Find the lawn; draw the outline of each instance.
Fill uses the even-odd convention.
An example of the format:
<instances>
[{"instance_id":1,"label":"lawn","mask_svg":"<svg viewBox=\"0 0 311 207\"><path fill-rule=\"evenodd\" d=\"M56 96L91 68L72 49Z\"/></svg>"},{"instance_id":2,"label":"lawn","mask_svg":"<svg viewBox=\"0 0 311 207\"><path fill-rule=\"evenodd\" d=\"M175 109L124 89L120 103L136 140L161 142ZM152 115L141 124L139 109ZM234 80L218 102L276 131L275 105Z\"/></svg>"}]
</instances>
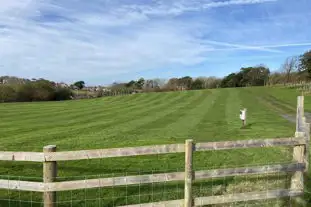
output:
<instances>
[{"instance_id":1,"label":"lawn","mask_svg":"<svg viewBox=\"0 0 311 207\"><path fill-rule=\"evenodd\" d=\"M263 88L222 89L176 92L139 94L95 99L58 102L26 103L0 104L0 151L42 151L43 146L51 144L57 145L58 151L137 146L176 143L182 143L187 139L191 138L198 142L287 137L293 136L295 131L295 125L282 117L279 113L295 113L296 96L300 94L291 89L273 88ZM97 177L118 176L137 174L148 174L160 172L176 172L184 170L184 154L169 154L167 155L104 159L81 161L59 162L58 180L84 179ZM162 183L149 185L129 186L107 189L95 189L82 191L60 192L58 198L59 206L113 206L183 198L183 183ZM245 166L253 166L276 163L284 163L291 160L290 151L286 148L271 148L267 149L256 149L195 153L194 166L196 170ZM197 182L194 192L196 196L203 196L266 189L286 186L288 177L279 174L272 177L249 177L208 180L201 182ZM36 180L41 181L42 173L42 165L34 163L0 162L0 177L6 179ZM0 190L0 206L38 206L41 201L41 194ZM248 126L242 130L239 118L239 110L245 106L248 110ZM306 109L311 111L310 98L306 97ZM270 201L264 201L257 206L271 206ZM278 200L273 205L282 206L284 201Z\"/></svg>"}]
</instances>

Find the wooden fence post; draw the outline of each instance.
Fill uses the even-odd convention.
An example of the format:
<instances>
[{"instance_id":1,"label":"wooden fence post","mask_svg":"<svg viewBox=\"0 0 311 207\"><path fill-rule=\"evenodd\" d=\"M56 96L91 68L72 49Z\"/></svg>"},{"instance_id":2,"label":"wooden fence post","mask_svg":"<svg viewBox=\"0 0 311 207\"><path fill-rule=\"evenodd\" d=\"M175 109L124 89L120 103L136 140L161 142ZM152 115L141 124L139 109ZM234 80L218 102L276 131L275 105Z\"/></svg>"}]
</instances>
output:
<instances>
[{"instance_id":1,"label":"wooden fence post","mask_svg":"<svg viewBox=\"0 0 311 207\"><path fill-rule=\"evenodd\" d=\"M306 168L305 172L307 173L309 169L309 162L310 156L309 158L310 154L309 155L310 147L310 123L305 123L305 133L306 139L305 158Z\"/></svg>"},{"instance_id":2,"label":"wooden fence post","mask_svg":"<svg viewBox=\"0 0 311 207\"><path fill-rule=\"evenodd\" d=\"M193 144L193 140L186 140L185 145L185 188L184 203L184 207L192 207L193 205L192 191L193 173L193 150L194 146Z\"/></svg>"},{"instance_id":3,"label":"wooden fence post","mask_svg":"<svg viewBox=\"0 0 311 207\"><path fill-rule=\"evenodd\" d=\"M303 121L304 115L304 97L302 96L298 96L297 99L297 106L296 123L296 133L304 132L304 125ZM296 137L298 136L297 134Z\"/></svg>"},{"instance_id":4,"label":"wooden fence post","mask_svg":"<svg viewBox=\"0 0 311 207\"><path fill-rule=\"evenodd\" d=\"M306 125L304 115L304 100L303 96L298 96L297 103L296 127L296 129L295 138L301 137L299 138L304 137L306 138ZM304 177L303 172L299 171L295 171L291 179L291 190L294 191L303 191L304 189ZM306 160L305 156L306 150L306 145L298 145L293 148L293 161L297 162L298 163L304 163ZM294 205L298 203L299 203L303 205L300 198L292 198L292 204Z\"/></svg>"},{"instance_id":5,"label":"wooden fence post","mask_svg":"<svg viewBox=\"0 0 311 207\"><path fill-rule=\"evenodd\" d=\"M43 162L43 182L45 183L49 183L54 182L57 176L57 162L55 161L45 161L47 162ZM56 207L56 192L44 192L43 195L44 207ZM43 148L43 152L45 153L52 152L56 152L56 146L54 145L48 145Z\"/></svg>"}]
</instances>

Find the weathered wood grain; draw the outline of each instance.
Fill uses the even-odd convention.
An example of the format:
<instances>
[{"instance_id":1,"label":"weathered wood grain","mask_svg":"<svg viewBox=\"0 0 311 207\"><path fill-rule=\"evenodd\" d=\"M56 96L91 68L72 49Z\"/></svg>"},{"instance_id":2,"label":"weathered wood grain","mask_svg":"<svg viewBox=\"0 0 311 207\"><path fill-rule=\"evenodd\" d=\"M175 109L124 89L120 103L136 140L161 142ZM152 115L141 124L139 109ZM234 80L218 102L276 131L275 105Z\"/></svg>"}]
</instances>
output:
<instances>
[{"instance_id":1,"label":"weathered wood grain","mask_svg":"<svg viewBox=\"0 0 311 207\"><path fill-rule=\"evenodd\" d=\"M24 161L39 162L43 162L44 160L44 155L43 153L35 152L16 152L0 151L0 161Z\"/></svg>"},{"instance_id":2,"label":"weathered wood grain","mask_svg":"<svg viewBox=\"0 0 311 207\"><path fill-rule=\"evenodd\" d=\"M45 160L48 161L60 161L72 160L95 159L101 158L118 157L125 157L130 156L149 155L157 154L176 153L180 153L185 151L184 148L184 144L171 144L169 145L162 145L146 146L140 147L118 148L104 149L94 150L72 151L63 152L49 153L45 153Z\"/></svg>"},{"instance_id":3,"label":"weathered wood grain","mask_svg":"<svg viewBox=\"0 0 311 207\"><path fill-rule=\"evenodd\" d=\"M132 176L131 176L108 178L93 179L74 181L58 182L50 183L46 184L45 189L45 190L50 191L65 191L77 189L86 189L90 188L109 187L113 186L132 185L137 184L154 183L161 182L180 181L184 180L184 172L178 172L176 173L168 173L148 175Z\"/></svg>"},{"instance_id":4,"label":"weathered wood grain","mask_svg":"<svg viewBox=\"0 0 311 207\"><path fill-rule=\"evenodd\" d=\"M217 204L222 204L227 203L244 201L261 200L273 199L278 198L289 197L289 196L293 197L302 195L304 193L301 191L294 191L283 189L279 189L275 190L265 191L259 192L243 193L224 195L218 196L202 197L196 198L194 202L194 206L201 206ZM185 204L183 200L173 200L171 201L165 201L153 203L138 204L123 206L120 207L181 207Z\"/></svg>"},{"instance_id":5,"label":"weathered wood grain","mask_svg":"<svg viewBox=\"0 0 311 207\"><path fill-rule=\"evenodd\" d=\"M283 138L271 139L251 140L230 141L220 142L219 142L197 143L195 146L195 150L198 151L202 151L221 150L235 149L246 148L253 148L268 147L289 146L293 146L306 144L306 140L305 139L301 137L302 138Z\"/></svg>"},{"instance_id":6,"label":"weathered wood grain","mask_svg":"<svg viewBox=\"0 0 311 207\"><path fill-rule=\"evenodd\" d=\"M310 123L306 123L305 126L306 139L305 152L305 157L304 155L305 161L304 161L306 164L306 168L305 173L307 173L309 168L310 150Z\"/></svg>"},{"instance_id":7,"label":"weathered wood grain","mask_svg":"<svg viewBox=\"0 0 311 207\"><path fill-rule=\"evenodd\" d=\"M55 181L57 176L57 162L53 161L47 161L43 163L43 182L46 183L50 183ZM44 207L56 207L56 203L57 201L56 196L56 192L44 192L43 195ZM43 151L44 153L51 152L56 152L56 146L54 145L44 146Z\"/></svg>"},{"instance_id":8,"label":"weathered wood grain","mask_svg":"<svg viewBox=\"0 0 311 207\"><path fill-rule=\"evenodd\" d=\"M73 160L94 159L114 157L139 156L140 155L166 154L167 153L180 153L185 152L184 144L172 144L170 145L164 145L146 146L140 147L118 148L105 149L91 150L73 151L59 152L48 152L44 153L34 152L0 152L0 160L5 161L31 161L35 162L54 161L68 161ZM223 150L230 149L265 147L290 146L302 145L306 144L306 139L300 137L298 138L281 138L273 139L251 140L230 141L220 142L215 142L199 143L195 145L195 151Z\"/></svg>"},{"instance_id":9,"label":"weathered wood grain","mask_svg":"<svg viewBox=\"0 0 311 207\"><path fill-rule=\"evenodd\" d=\"M184 200L182 199L180 200L176 200L166 201L150 203L140 204L129 205L123 206L119 206L122 207L183 207L184 205Z\"/></svg>"},{"instance_id":10,"label":"weathered wood grain","mask_svg":"<svg viewBox=\"0 0 311 207\"><path fill-rule=\"evenodd\" d=\"M193 174L193 140L186 140L185 147L185 175L184 194L184 207L192 207L193 205L192 192Z\"/></svg>"},{"instance_id":11,"label":"weathered wood grain","mask_svg":"<svg viewBox=\"0 0 311 207\"><path fill-rule=\"evenodd\" d=\"M218 204L228 203L235 202L244 201L261 200L272 199L276 198L289 197L294 197L298 196L303 195L303 191L295 191L283 189L278 189L276 190L264 191L258 192L242 193L226 195L216 196L204 197L196 198L195 201L195 206L200 206Z\"/></svg>"},{"instance_id":12,"label":"weathered wood grain","mask_svg":"<svg viewBox=\"0 0 311 207\"><path fill-rule=\"evenodd\" d=\"M298 96L297 99L297 104L296 121L296 132L303 132L304 128L303 130L303 125L304 109L304 96Z\"/></svg>"},{"instance_id":13,"label":"weathered wood grain","mask_svg":"<svg viewBox=\"0 0 311 207\"><path fill-rule=\"evenodd\" d=\"M0 188L7 189L15 189L11 186L16 186L18 182L22 183L23 185L18 186L17 190L29 190L27 183L29 183L29 185L40 186L40 188L37 187L31 188L31 191L45 192L58 191L66 191L70 190L83 189L105 187L128 185L142 184L164 182L179 181L183 181L185 178L185 172L176 172L174 173L167 173L148 175L131 176L119 177L107 178L91 179L74 181L56 182L44 183L34 182L14 181L0 180ZM302 171L306 168L304 163L293 163L291 164L269 165L264 166L248 167L243 168L221 169L198 171L194 172L194 180L215 178L231 176L239 176L257 174L262 174L282 172L289 172Z\"/></svg>"},{"instance_id":14,"label":"weathered wood grain","mask_svg":"<svg viewBox=\"0 0 311 207\"><path fill-rule=\"evenodd\" d=\"M202 179L218 178L222 177L235 176L239 176L257 174L265 174L283 172L289 172L304 171L306 166L305 163L293 163L291 164L287 164L269 165L253 167L236 168L226 169L220 169L201 171L196 171L195 174L195 180Z\"/></svg>"},{"instance_id":15,"label":"weathered wood grain","mask_svg":"<svg viewBox=\"0 0 311 207\"><path fill-rule=\"evenodd\" d=\"M27 191L40 192L44 192L44 184L41 182L31 182L27 181L11 180L2 180L1 178L0 183L0 189L16 190L21 191Z\"/></svg>"}]
</instances>

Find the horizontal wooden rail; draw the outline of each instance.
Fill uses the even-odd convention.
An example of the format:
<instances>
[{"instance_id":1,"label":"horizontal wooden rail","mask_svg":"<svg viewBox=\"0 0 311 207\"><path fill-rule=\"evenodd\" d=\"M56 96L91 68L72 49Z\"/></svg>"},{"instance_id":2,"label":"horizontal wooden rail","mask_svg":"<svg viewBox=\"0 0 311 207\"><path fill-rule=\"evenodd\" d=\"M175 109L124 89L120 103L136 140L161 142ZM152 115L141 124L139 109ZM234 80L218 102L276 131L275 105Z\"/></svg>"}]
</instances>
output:
<instances>
[{"instance_id":1,"label":"horizontal wooden rail","mask_svg":"<svg viewBox=\"0 0 311 207\"><path fill-rule=\"evenodd\" d=\"M49 183L47 186L46 190L49 191L65 191L79 189L97 188L102 187L122 186L129 185L142 184L162 182L176 181L180 181L184 180L184 172L179 172L175 173L168 173L148 175L132 176L117 177L109 178L104 178L84 180L75 181L57 182Z\"/></svg>"},{"instance_id":2,"label":"horizontal wooden rail","mask_svg":"<svg viewBox=\"0 0 311 207\"><path fill-rule=\"evenodd\" d=\"M251 167L238 168L224 169L220 169L201 171L196 171L195 174L195 180L204 179L216 178L234 176L240 176L258 174L265 174L274 173L287 172L304 171L306 167L305 163L294 163L290 164L286 164L270 165Z\"/></svg>"},{"instance_id":3,"label":"horizontal wooden rail","mask_svg":"<svg viewBox=\"0 0 311 207\"><path fill-rule=\"evenodd\" d=\"M173 153L178 153L185 152L184 148L184 144L171 144L169 145L163 145L145 146L139 147L117 148L106 149L94 150L73 151L63 152L57 152L53 153L45 154L45 160L48 161L64 161L73 160L94 159L99 158L122 157L132 156L147 155L162 154Z\"/></svg>"},{"instance_id":4,"label":"horizontal wooden rail","mask_svg":"<svg viewBox=\"0 0 311 207\"><path fill-rule=\"evenodd\" d=\"M0 189L5 189L23 191L41 192L44 192L44 183L42 182L32 182L28 181L12 180L0 180Z\"/></svg>"},{"instance_id":5,"label":"horizontal wooden rail","mask_svg":"<svg viewBox=\"0 0 311 207\"><path fill-rule=\"evenodd\" d=\"M40 152L14 152L0 151L0 161L22 161L39 162L43 162L44 160L44 153Z\"/></svg>"},{"instance_id":6,"label":"horizontal wooden rail","mask_svg":"<svg viewBox=\"0 0 311 207\"><path fill-rule=\"evenodd\" d=\"M217 142L197 143L195 146L195 151L226 150L230 149L251 148L269 147L288 146L304 145L306 142L305 138L275 138L277 139L272 139L252 140L247 140L231 141Z\"/></svg>"},{"instance_id":7,"label":"horizontal wooden rail","mask_svg":"<svg viewBox=\"0 0 311 207\"><path fill-rule=\"evenodd\" d=\"M284 189L278 189L276 190L264 191L245 193L231 194L227 195L215 196L203 197L195 198L195 206L199 206L210 205L227 203L236 202L250 201L261 200L273 199L277 198L290 197L294 197L303 195L304 191L295 191Z\"/></svg>"},{"instance_id":8,"label":"horizontal wooden rail","mask_svg":"<svg viewBox=\"0 0 311 207\"><path fill-rule=\"evenodd\" d=\"M43 192L56 191L64 191L93 188L106 187L129 185L163 182L180 181L184 181L184 172L175 172L173 173L167 173L147 175L132 176L105 178L92 179L73 181L69 181L48 183L32 182L9 180L0 180L0 188L16 190L33 191ZM220 169L200 171L196 171L194 174L195 180L215 178L231 176L238 176L258 174L263 174L283 172L305 171L305 163L293 163L291 164L287 164L271 165L251 167L238 168L226 169Z\"/></svg>"},{"instance_id":9,"label":"horizontal wooden rail","mask_svg":"<svg viewBox=\"0 0 311 207\"><path fill-rule=\"evenodd\" d=\"M283 189L278 189L276 190L264 191L245 193L232 194L217 196L202 197L196 198L194 200L194 206L203 206L208 205L221 204L233 202L238 202L258 200L263 200L279 198L288 197L294 197L303 195L303 191L294 191ZM120 207L166 207L170 206L179 207L183 207L184 205L184 200L182 199L180 200L175 200L158 202L142 204L138 204L122 206Z\"/></svg>"},{"instance_id":10,"label":"horizontal wooden rail","mask_svg":"<svg viewBox=\"0 0 311 207\"><path fill-rule=\"evenodd\" d=\"M128 205L124 206L119 206L122 207L184 207L184 199L179 199L181 200L174 200L158 202L149 203L141 204Z\"/></svg>"},{"instance_id":11,"label":"horizontal wooden rail","mask_svg":"<svg viewBox=\"0 0 311 207\"><path fill-rule=\"evenodd\" d=\"M163 154L172 153L180 153L185 152L184 148L185 144L171 144L169 145L163 145L145 146L139 147L117 148L106 149L88 150L75 151L55 152L46 153L32 152L0 152L0 161L31 161L35 162L54 161L68 161L73 160L96 159L102 158L121 157L133 156L146 155ZM291 146L301 145L306 144L306 139L302 138L279 138L275 139L248 140L217 142L199 143L195 144L195 151L223 150L231 149L263 147Z\"/></svg>"}]
</instances>

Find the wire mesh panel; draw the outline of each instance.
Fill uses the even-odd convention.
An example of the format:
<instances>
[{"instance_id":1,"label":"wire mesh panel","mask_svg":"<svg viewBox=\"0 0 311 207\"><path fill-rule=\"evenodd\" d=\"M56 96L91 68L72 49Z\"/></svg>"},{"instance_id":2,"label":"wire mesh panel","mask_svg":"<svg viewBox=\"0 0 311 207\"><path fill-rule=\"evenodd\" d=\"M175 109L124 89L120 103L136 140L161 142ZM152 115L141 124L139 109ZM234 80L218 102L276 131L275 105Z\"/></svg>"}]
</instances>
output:
<instances>
[{"instance_id":1,"label":"wire mesh panel","mask_svg":"<svg viewBox=\"0 0 311 207\"><path fill-rule=\"evenodd\" d=\"M184 201L184 166L185 155L181 154L160 155L156 156L150 155L144 157L116 158L62 162L58 162L59 173L55 183L48 184L48 188L57 190L56 206L128 206L138 204L156 203L168 201ZM208 203L217 206L270 206L286 206L288 199L284 193L284 189L289 189L293 171L303 169L303 165L292 163L292 147L279 148L238 149L227 151L219 151L195 152L193 165L194 177L192 193L196 206L204 206ZM8 190L0 190L1 206L43 206L42 193L34 192L26 192L12 188ZM9 182L17 182L16 186L24 181L30 181L38 183L42 181L42 177L1 176L1 179L5 179ZM106 172L101 174L87 175L82 175L81 170L75 166L93 167L94 172ZM134 165L135 159L143 163ZM107 164L114 167L104 170ZM103 186L93 188L92 185ZM70 187L73 182L76 187ZM250 194L256 192L261 195ZM68 189L68 185L72 190L61 190ZM41 190L47 189L45 185ZM246 196L251 195L254 199ZM241 159L236 159L237 155ZM261 173L263 168L265 173Z\"/></svg>"}]
</instances>

